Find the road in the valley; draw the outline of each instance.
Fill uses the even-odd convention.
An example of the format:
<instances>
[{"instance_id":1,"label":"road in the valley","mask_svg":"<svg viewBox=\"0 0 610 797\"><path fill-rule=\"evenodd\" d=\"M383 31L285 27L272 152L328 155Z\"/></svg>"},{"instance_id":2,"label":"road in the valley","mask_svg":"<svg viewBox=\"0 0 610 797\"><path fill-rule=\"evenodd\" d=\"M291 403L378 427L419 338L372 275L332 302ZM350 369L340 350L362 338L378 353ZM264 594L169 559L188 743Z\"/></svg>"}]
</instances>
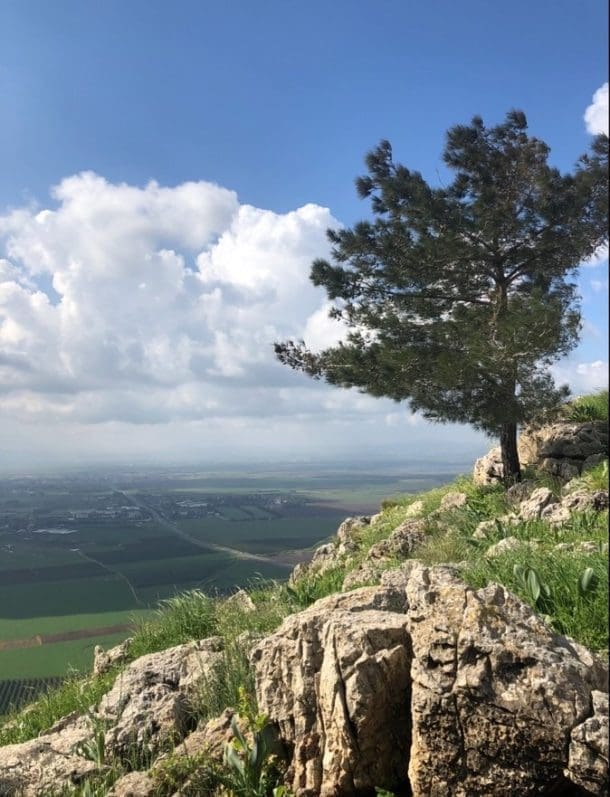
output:
<instances>
[{"instance_id":1,"label":"road in the valley","mask_svg":"<svg viewBox=\"0 0 610 797\"><path fill-rule=\"evenodd\" d=\"M236 558L261 562L291 569L292 565L275 558L258 554L251 553L230 547L203 541L190 535L156 509L145 503L137 500L134 496L117 489L116 491L123 495L125 499L133 505L148 512L153 518L157 524L192 544L206 551L221 552L231 555Z\"/></svg>"}]
</instances>

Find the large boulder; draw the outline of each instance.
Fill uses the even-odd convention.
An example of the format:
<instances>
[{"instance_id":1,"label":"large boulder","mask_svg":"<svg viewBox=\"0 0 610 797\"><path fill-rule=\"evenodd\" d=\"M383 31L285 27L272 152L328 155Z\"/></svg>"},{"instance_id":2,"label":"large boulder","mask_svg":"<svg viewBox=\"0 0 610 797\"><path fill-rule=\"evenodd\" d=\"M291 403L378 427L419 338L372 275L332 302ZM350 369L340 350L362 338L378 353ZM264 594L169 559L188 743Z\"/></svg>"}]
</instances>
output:
<instances>
[{"instance_id":1,"label":"large boulder","mask_svg":"<svg viewBox=\"0 0 610 797\"><path fill-rule=\"evenodd\" d=\"M602 421L593 421L582 423L559 421L537 428L525 429L518 439L518 453L522 466L536 466L566 481L579 474L585 469L601 461L608 456L608 425ZM475 463L473 477L476 484L483 485L496 483L502 480L503 469L499 447L495 447Z\"/></svg>"},{"instance_id":2,"label":"large boulder","mask_svg":"<svg viewBox=\"0 0 610 797\"><path fill-rule=\"evenodd\" d=\"M373 793L375 786L395 789L404 778L409 742L405 729L409 722L409 643L404 614L399 610L405 606L404 595L390 588L364 588L341 596L324 599L305 611L288 618L277 633L253 650L252 654L259 706L278 726L281 738L293 753L288 777L297 795L328 795Z\"/></svg>"},{"instance_id":3,"label":"large boulder","mask_svg":"<svg viewBox=\"0 0 610 797\"><path fill-rule=\"evenodd\" d=\"M566 762L571 730L592 714L591 691L605 687L604 667L581 647L553 634L533 611L501 586L493 585L476 592L462 583L453 571L439 567L414 570L407 584L408 622L413 653L409 777L413 795L459 795L463 797L502 795L567 794L561 762Z\"/></svg>"},{"instance_id":4,"label":"large boulder","mask_svg":"<svg viewBox=\"0 0 610 797\"><path fill-rule=\"evenodd\" d=\"M531 609L499 585L475 591L464 584L451 567L427 567L411 561L392 578L390 572L383 575L386 586L365 588L340 596L332 596L287 619L276 633L255 647L252 654L259 708L270 717L291 754L287 780L297 795L326 797L372 793L375 787L420 796L484 797L577 794L580 783L594 783L592 794L603 794L603 746L593 735L594 691L607 692L605 667L581 646L554 634Z\"/></svg>"}]
</instances>

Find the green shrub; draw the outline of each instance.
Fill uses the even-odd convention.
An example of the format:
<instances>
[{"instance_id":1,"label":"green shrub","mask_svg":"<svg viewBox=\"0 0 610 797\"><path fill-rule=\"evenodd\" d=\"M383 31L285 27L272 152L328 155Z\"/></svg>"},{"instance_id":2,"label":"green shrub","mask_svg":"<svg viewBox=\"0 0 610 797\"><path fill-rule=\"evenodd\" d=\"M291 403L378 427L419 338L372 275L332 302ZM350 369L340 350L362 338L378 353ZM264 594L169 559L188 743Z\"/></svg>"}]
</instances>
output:
<instances>
[{"instance_id":1,"label":"green shrub","mask_svg":"<svg viewBox=\"0 0 610 797\"><path fill-rule=\"evenodd\" d=\"M562 412L563 417L570 421L578 422L599 421L608 421L608 390L604 389L592 394L579 397L572 400L565 405Z\"/></svg>"}]
</instances>

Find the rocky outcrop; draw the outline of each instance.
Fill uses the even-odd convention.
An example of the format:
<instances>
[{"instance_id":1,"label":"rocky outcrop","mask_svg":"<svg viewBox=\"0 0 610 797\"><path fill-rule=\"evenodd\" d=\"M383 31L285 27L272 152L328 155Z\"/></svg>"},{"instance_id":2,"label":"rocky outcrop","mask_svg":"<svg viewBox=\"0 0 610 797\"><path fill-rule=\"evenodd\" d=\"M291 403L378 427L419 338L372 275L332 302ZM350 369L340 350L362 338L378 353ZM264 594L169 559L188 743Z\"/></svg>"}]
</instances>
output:
<instances>
[{"instance_id":1,"label":"rocky outcrop","mask_svg":"<svg viewBox=\"0 0 610 797\"><path fill-rule=\"evenodd\" d=\"M574 477L608 457L608 424L602 421L579 423L561 421L534 429L526 429L519 438L518 443L519 458L522 466L536 466L566 481ZM484 456L476 461L473 473L475 483L481 485L497 483L502 480L503 470L499 446L495 447Z\"/></svg>"},{"instance_id":2,"label":"rocky outcrop","mask_svg":"<svg viewBox=\"0 0 610 797\"><path fill-rule=\"evenodd\" d=\"M557 499L549 489L545 487L535 489L527 499L521 503L519 510L519 515L522 520L536 520L540 518L544 509L552 505L557 503Z\"/></svg>"},{"instance_id":3,"label":"rocky outcrop","mask_svg":"<svg viewBox=\"0 0 610 797\"><path fill-rule=\"evenodd\" d=\"M64 718L45 733L27 742L0 747L0 796L5 797L38 797L58 791L62 786L79 784L88 775L97 769L97 764L78 751L80 746L87 743L92 738L94 730L90 718L76 715L71 715Z\"/></svg>"},{"instance_id":4,"label":"rocky outcrop","mask_svg":"<svg viewBox=\"0 0 610 797\"><path fill-rule=\"evenodd\" d=\"M138 658L119 675L110 691L102 699L97 714L102 721L110 725L105 741L107 755L120 758L129 758L136 750L139 754L155 752L166 742L182 738L192 722L190 699L195 688L203 679L212 677L215 667L222 658L222 641L219 637L186 644Z\"/></svg>"},{"instance_id":5,"label":"rocky outcrop","mask_svg":"<svg viewBox=\"0 0 610 797\"><path fill-rule=\"evenodd\" d=\"M466 494L462 492L448 492L442 499L439 508L441 512L449 512L466 507L468 502L468 498Z\"/></svg>"},{"instance_id":6,"label":"rocky outcrop","mask_svg":"<svg viewBox=\"0 0 610 797\"><path fill-rule=\"evenodd\" d=\"M557 636L528 607L502 587L494 585L477 591L466 586L451 567L428 567L412 562L400 570L384 574L385 586L366 588L320 601L307 610L287 619L277 632L252 650L259 707L270 716L291 753L288 780L295 793L304 797L365 794L379 787L416 796L443 795L465 797L518 795L575 794L576 784L594 783L593 794L603 794L603 745L599 738L596 691L607 692L605 667L578 644Z\"/></svg>"},{"instance_id":7,"label":"rocky outcrop","mask_svg":"<svg viewBox=\"0 0 610 797\"><path fill-rule=\"evenodd\" d=\"M569 752L569 760L566 775L573 782L591 794L607 794L609 753L609 723L608 716L609 708L607 692L593 691L591 695L593 714L572 730Z\"/></svg>"},{"instance_id":8,"label":"rocky outcrop","mask_svg":"<svg viewBox=\"0 0 610 797\"><path fill-rule=\"evenodd\" d=\"M93 674L97 676L125 663L129 658L129 652L133 641L132 638L128 638L120 644L106 651L99 645L95 646L94 651Z\"/></svg>"},{"instance_id":9,"label":"rocky outcrop","mask_svg":"<svg viewBox=\"0 0 610 797\"><path fill-rule=\"evenodd\" d=\"M309 610L288 618L278 632L253 650L252 659L256 674L258 705L277 725L282 739L292 751L289 778L298 795L363 794L377 786L393 789L403 778L408 757L409 694L410 652L404 614L405 598L399 591L388 588L364 588L344 595L322 600Z\"/></svg>"},{"instance_id":10,"label":"rocky outcrop","mask_svg":"<svg viewBox=\"0 0 610 797\"><path fill-rule=\"evenodd\" d=\"M97 707L92 706L87 716L70 715L38 738L24 743L0 747L0 796L40 797L81 781L98 766L86 751L97 747L97 734L103 733L105 760L124 761L130 764L135 760L148 760L169 743L173 745L185 736L194 724L191 700L199 684L205 679L212 679L215 668L223 655L221 638L212 638L198 642L192 642L140 657L127 666L117 677L112 687ZM119 795L137 794L134 783L146 780L144 773L139 773L140 781L134 775L113 787Z\"/></svg>"},{"instance_id":11,"label":"rocky outcrop","mask_svg":"<svg viewBox=\"0 0 610 797\"><path fill-rule=\"evenodd\" d=\"M317 547L310 561L306 563L300 563L294 568L290 577L289 583L312 574L321 574L341 564L358 550L358 537L362 530L371 524L375 519L368 516L347 517L339 527L333 541Z\"/></svg>"}]
</instances>

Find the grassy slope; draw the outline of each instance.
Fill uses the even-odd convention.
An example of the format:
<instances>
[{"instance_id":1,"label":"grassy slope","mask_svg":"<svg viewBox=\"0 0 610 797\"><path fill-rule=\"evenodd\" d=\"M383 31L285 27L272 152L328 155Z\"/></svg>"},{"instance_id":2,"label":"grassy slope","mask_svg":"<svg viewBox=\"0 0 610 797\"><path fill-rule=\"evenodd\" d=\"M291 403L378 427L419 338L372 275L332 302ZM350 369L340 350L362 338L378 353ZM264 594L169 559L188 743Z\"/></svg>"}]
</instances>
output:
<instances>
[{"instance_id":1,"label":"grassy slope","mask_svg":"<svg viewBox=\"0 0 610 797\"><path fill-rule=\"evenodd\" d=\"M424 504L420 515L425 518L427 539L412 556L426 563L457 562L466 581L476 588L495 581L503 584L543 615L555 629L607 656L608 639L607 612L608 588L608 512L575 514L560 530L540 521L508 526L498 521L486 541L473 540L472 534L479 522L500 517L510 510L503 488L477 488L470 479L460 478L451 484L419 495L412 495L385 502L377 521L361 533L358 550L350 561L320 576L305 576L290 589L283 583L264 581L252 584L248 591L258 610L251 614L221 599L215 599L195 590L164 601L153 619L142 620L132 648L132 658L194 639L219 634L225 638L226 656L211 682L203 684L195 709L201 721L243 701L244 691L253 701L253 685L241 632L270 633L288 615L341 588L344 575L363 561L370 546L385 538L405 519L409 507L419 499ZM78 677L12 717L0 728L0 745L30 739L73 710L86 711L109 687L116 673L97 678ZM527 543L535 543L535 548L524 546L489 560L483 555L488 546L510 534ZM455 490L467 493L468 506L447 515L429 516L439 508L443 496ZM608 488L607 461L582 477L581 486L590 490ZM558 542L577 543L593 542L592 550L581 552L555 550ZM535 581L526 577L531 570L535 573ZM543 588L539 591L531 586L537 582ZM550 482L551 488L558 489L557 483ZM550 481L541 478L547 487Z\"/></svg>"}]
</instances>

